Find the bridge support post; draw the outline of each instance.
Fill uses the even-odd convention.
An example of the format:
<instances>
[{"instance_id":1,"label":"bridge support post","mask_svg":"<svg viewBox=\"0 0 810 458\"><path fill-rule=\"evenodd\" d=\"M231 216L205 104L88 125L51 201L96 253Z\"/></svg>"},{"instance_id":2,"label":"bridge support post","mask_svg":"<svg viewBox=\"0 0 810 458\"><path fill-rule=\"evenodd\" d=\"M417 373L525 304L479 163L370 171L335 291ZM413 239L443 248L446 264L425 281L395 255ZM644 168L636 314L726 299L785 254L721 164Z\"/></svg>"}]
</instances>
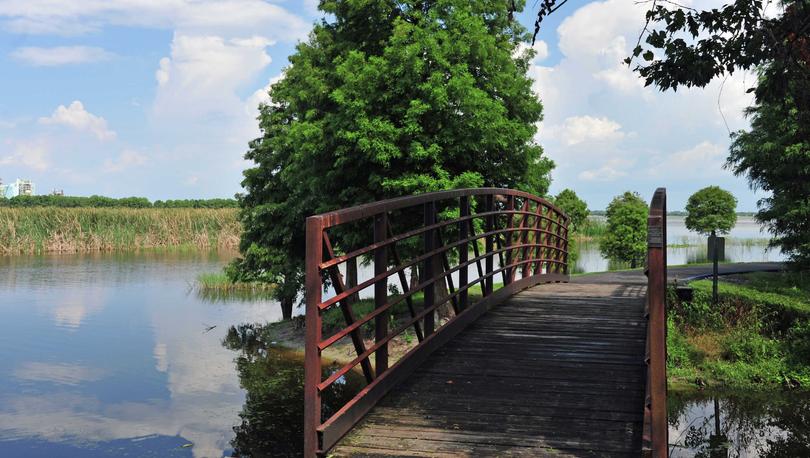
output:
<instances>
[{"instance_id":1,"label":"bridge support post","mask_svg":"<svg viewBox=\"0 0 810 458\"><path fill-rule=\"evenodd\" d=\"M645 429L644 454L655 458L666 458L668 454L667 391L666 360L667 354L666 337L666 192L664 188L657 189L651 202L648 223L647 275L648 279L647 292L647 311L648 315L647 332L647 380L644 425Z\"/></svg>"},{"instance_id":2,"label":"bridge support post","mask_svg":"<svg viewBox=\"0 0 810 458\"><path fill-rule=\"evenodd\" d=\"M388 246L383 246L376 249L374 253L374 263L375 277L386 273L388 269ZM375 317L375 343L379 342L385 339L388 334L388 326L390 311L386 310ZM374 227L374 240L376 244L385 240L388 232L388 217L387 213L381 213L375 216ZM377 281L374 286L375 308L380 308L385 306L387 302L388 277ZM388 369L388 346L387 343L375 351L375 373L380 374Z\"/></svg>"},{"instance_id":3,"label":"bridge support post","mask_svg":"<svg viewBox=\"0 0 810 458\"><path fill-rule=\"evenodd\" d=\"M468 266L464 266L459 271L458 277L459 279L459 311L464 311L468 305L468 290L466 289L468 282ZM460 218L467 218L470 214L470 202L468 196L463 196L459 198L459 214ZM458 246L459 254L459 266L468 262L469 248L468 243L465 242ZM471 221L464 221L459 222L459 239L464 240L469 237L468 230ZM477 244L477 241L472 242Z\"/></svg>"},{"instance_id":4,"label":"bridge support post","mask_svg":"<svg viewBox=\"0 0 810 458\"><path fill-rule=\"evenodd\" d=\"M434 256L429 256L423 262L420 283L424 283L433 280L430 284L426 285L423 290L424 298L424 309L429 309L435 304L435 294L436 282L434 278ZM424 225L429 226L435 224L436 220L436 209L435 202L431 201L424 204ZM423 242L424 253L429 253L434 251L436 242L435 229L425 231ZM434 312L430 312L425 315L423 329L425 338L434 332Z\"/></svg>"},{"instance_id":5,"label":"bridge support post","mask_svg":"<svg viewBox=\"0 0 810 458\"><path fill-rule=\"evenodd\" d=\"M514 226L514 215L511 213L514 209L514 197L510 195L507 198L506 208L507 214L507 232L505 232L506 238L504 246L506 250L505 261L506 266L501 266L501 268L506 267L503 271L504 274L503 279L504 286L508 285L512 281L513 275L513 267L509 267L512 263L512 251L511 249L513 233L511 230Z\"/></svg>"},{"instance_id":6,"label":"bridge support post","mask_svg":"<svg viewBox=\"0 0 810 458\"><path fill-rule=\"evenodd\" d=\"M304 456L314 457L321 448L320 439L317 426L321 424L321 399L318 387L321 381L321 352L318 347L321 340L321 319L319 307L321 300L321 277L318 267L323 257L323 228L322 221L315 217L309 217L306 222L306 262L305 299L306 305L305 328L305 346L304 405Z\"/></svg>"},{"instance_id":7,"label":"bridge support post","mask_svg":"<svg viewBox=\"0 0 810 458\"><path fill-rule=\"evenodd\" d=\"M493 280L492 276L493 268L493 257L494 241L492 235L487 235L485 241L485 251L487 255L485 263L485 273L486 277L482 290L482 296L489 296L493 291ZM490 213L494 211L494 201L492 195L485 195L484 199L485 201L484 210L486 213ZM488 233L494 231L494 217L492 214L488 214L485 218L485 231Z\"/></svg>"}]
</instances>

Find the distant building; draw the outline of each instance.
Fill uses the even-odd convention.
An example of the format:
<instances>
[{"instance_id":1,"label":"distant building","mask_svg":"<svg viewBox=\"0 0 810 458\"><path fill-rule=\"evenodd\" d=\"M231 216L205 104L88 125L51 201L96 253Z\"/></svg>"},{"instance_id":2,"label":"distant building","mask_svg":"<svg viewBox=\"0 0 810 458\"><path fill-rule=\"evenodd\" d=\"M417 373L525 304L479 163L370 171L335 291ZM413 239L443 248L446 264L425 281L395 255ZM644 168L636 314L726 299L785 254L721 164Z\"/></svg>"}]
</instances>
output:
<instances>
[{"instance_id":1,"label":"distant building","mask_svg":"<svg viewBox=\"0 0 810 458\"><path fill-rule=\"evenodd\" d=\"M51 195L56 196L64 196L64 191L61 189L53 189L51 193Z\"/></svg>"},{"instance_id":2,"label":"distant building","mask_svg":"<svg viewBox=\"0 0 810 458\"><path fill-rule=\"evenodd\" d=\"M35 195L35 185L32 181L17 179L15 182L3 185L0 181L0 196L7 198L11 198L23 195L30 196Z\"/></svg>"}]
</instances>

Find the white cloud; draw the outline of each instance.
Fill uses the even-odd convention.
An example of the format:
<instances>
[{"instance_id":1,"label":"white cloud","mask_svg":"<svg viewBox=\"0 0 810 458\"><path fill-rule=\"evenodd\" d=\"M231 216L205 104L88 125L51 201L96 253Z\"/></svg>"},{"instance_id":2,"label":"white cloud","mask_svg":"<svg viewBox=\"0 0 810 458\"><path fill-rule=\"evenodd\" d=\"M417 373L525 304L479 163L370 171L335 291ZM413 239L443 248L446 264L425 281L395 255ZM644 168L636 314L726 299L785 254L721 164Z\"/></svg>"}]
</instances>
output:
<instances>
[{"instance_id":1,"label":"white cloud","mask_svg":"<svg viewBox=\"0 0 810 458\"><path fill-rule=\"evenodd\" d=\"M15 33L75 35L97 31L108 25L143 27L166 29L178 29L189 33L202 31L231 36L266 35L273 39L293 41L304 38L310 26L307 22L278 5L261 0L69 0L57 2L53 0L6 0L0 3L0 18L5 18L5 28Z\"/></svg>"},{"instance_id":2,"label":"white cloud","mask_svg":"<svg viewBox=\"0 0 810 458\"><path fill-rule=\"evenodd\" d=\"M566 145L570 146L587 142L610 142L621 140L626 135L621 130L620 124L605 117L598 118L587 115L566 118L561 126L551 126L546 130L546 134L552 138L559 139Z\"/></svg>"},{"instance_id":3,"label":"white cloud","mask_svg":"<svg viewBox=\"0 0 810 458\"><path fill-rule=\"evenodd\" d=\"M535 65L544 60L549 56L549 51L548 44L542 40L536 40L533 46L523 42L519 43L514 52L514 57L522 56L530 49L534 50L534 56L530 62Z\"/></svg>"},{"instance_id":4,"label":"white cloud","mask_svg":"<svg viewBox=\"0 0 810 458\"><path fill-rule=\"evenodd\" d=\"M17 142L7 141L7 144L11 146L11 153L4 155L0 155L0 166L21 166L38 171L43 171L49 168L50 164L48 157L49 148L45 141L41 140L33 141L21 141Z\"/></svg>"},{"instance_id":5,"label":"white cloud","mask_svg":"<svg viewBox=\"0 0 810 458\"><path fill-rule=\"evenodd\" d=\"M99 380L105 375L102 369L73 364L59 363L27 362L18 367L14 371L14 376L18 379L27 381L42 382L49 382L57 384L72 385Z\"/></svg>"},{"instance_id":6,"label":"white cloud","mask_svg":"<svg viewBox=\"0 0 810 458\"><path fill-rule=\"evenodd\" d=\"M728 132L748 127L742 110L752 102L752 96L744 91L757 81L753 75L738 72L724 80L715 80L705 88L680 88L676 91L661 92L654 87L644 87L644 81L621 61L632 52L644 23L647 5L623 0L603 0L587 3L565 18L557 29L560 60L553 65L533 65L528 72L535 81L533 88L544 103L544 120L536 139L557 164L551 191L571 187L582 193L594 208L603 208L613 194L629 189L640 191L699 176L730 189L752 208L756 199L742 178L736 178L722 169L723 160L729 143ZM706 1L700 8L712 8L719 0ZM698 173L693 170L697 163L701 169ZM675 208L682 203L673 201ZM697 158L698 162L685 166Z\"/></svg>"},{"instance_id":7,"label":"white cloud","mask_svg":"<svg viewBox=\"0 0 810 458\"><path fill-rule=\"evenodd\" d=\"M272 61L265 49L269 42L265 38L235 39L227 40L218 36L203 36L174 34L170 56L161 59L156 75L158 91L154 107L155 115L162 116L193 118L204 117L212 113L223 113L229 115L242 112L242 102L237 95L237 90L252 82Z\"/></svg>"},{"instance_id":8,"label":"white cloud","mask_svg":"<svg viewBox=\"0 0 810 458\"><path fill-rule=\"evenodd\" d=\"M71 103L68 107L61 105L56 109L50 117L44 117L38 120L42 124L64 125L79 131L86 131L95 135L99 140L103 141L115 139L117 133L107 128L107 121L102 117L94 115L86 110L81 102L77 100Z\"/></svg>"},{"instance_id":9,"label":"white cloud","mask_svg":"<svg viewBox=\"0 0 810 458\"><path fill-rule=\"evenodd\" d=\"M145 155L133 150L125 150L119 155L117 159L109 159L105 160L103 168L105 172L115 173L116 172L120 172L134 167L141 166L147 163L148 159Z\"/></svg>"},{"instance_id":10,"label":"white cloud","mask_svg":"<svg viewBox=\"0 0 810 458\"><path fill-rule=\"evenodd\" d=\"M654 158L653 163L648 172L654 176L670 176L703 177L709 177L731 174L723 169L727 149L720 145L708 141L704 141L691 148L681 150L669 155Z\"/></svg>"},{"instance_id":11,"label":"white cloud","mask_svg":"<svg viewBox=\"0 0 810 458\"><path fill-rule=\"evenodd\" d=\"M11 53L12 57L25 63L36 66L58 66L72 64L77 64L103 61L111 58L115 55L101 48L85 46L59 46L50 48L36 47L24 47L18 48Z\"/></svg>"},{"instance_id":12,"label":"white cloud","mask_svg":"<svg viewBox=\"0 0 810 458\"><path fill-rule=\"evenodd\" d=\"M632 161L621 159L611 159L600 167L595 169L585 170L579 173L578 178L585 181L614 181L620 178L628 175L627 169L632 166L634 162Z\"/></svg>"}]
</instances>

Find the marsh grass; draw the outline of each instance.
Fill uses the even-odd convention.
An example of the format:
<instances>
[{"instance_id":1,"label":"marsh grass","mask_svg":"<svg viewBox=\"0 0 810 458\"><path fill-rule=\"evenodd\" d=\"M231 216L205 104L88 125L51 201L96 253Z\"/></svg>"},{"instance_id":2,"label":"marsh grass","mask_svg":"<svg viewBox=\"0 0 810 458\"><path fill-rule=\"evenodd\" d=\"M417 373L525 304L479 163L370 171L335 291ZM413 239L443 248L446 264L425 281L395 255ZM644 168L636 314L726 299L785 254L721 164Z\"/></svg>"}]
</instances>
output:
<instances>
[{"instance_id":1,"label":"marsh grass","mask_svg":"<svg viewBox=\"0 0 810 458\"><path fill-rule=\"evenodd\" d=\"M597 240L602 238L607 233L607 225L606 220L599 218L588 218L577 230L574 234L574 238L581 240Z\"/></svg>"},{"instance_id":2,"label":"marsh grass","mask_svg":"<svg viewBox=\"0 0 810 458\"><path fill-rule=\"evenodd\" d=\"M234 282L229 279L225 273L222 272L200 273L196 279L195 288L199 297L205 300L215 302L227 300L243 300L247 301L261 299L272 299L272 293L274 288L273 284L258 282Z\"/></svg>"},{"instance_id":3,"label":"marsh grass","mask_svg":"<svg viewBox=\"0 0 810 458\"><path fill-rule=\"evenodd\" d=\"M33 208L0 208L0 255L26 254L131 251L144 249L193 248L203 250L233 250L237 248L241 231L236 209L146 208L74 208L37 207Z\"/></svg>"}]
</instances>

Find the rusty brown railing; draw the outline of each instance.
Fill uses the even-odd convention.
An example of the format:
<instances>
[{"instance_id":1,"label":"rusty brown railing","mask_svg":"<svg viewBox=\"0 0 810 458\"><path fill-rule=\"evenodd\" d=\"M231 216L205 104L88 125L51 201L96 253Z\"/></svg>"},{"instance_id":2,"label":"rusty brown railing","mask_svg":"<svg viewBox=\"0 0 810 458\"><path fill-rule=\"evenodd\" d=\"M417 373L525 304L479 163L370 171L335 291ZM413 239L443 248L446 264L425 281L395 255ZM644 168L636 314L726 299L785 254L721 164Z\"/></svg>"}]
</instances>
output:
<instances>
[{"instance_id":1,"label":"rusty brown railing","mask_svg":"<svg viewBox=\"0 0 810 458\"><path fill-rule=\"evenodd\" d=\"M306 228L305 457L323 455L392 388L410 374L431 354L494 305L518 291L543 282L568 281L568 217L548 201L525 192L498 188L478 188L446 191L392 199L309 217ZM366 386L344 405L324 409L323 396L357 371L366 379ZM330 372L323 373L322 352L337 344L350 341L355 356L353 360ZM351 259L373 261L373 276L353 286L346 285L339 267ZM366 290L373 291L373 307L363 316L357 316L356 298ZM344 324L337 329L324 329L323 317L338 307ZM397 304L406 316L392 326L391 311ZM388 280L393 276L403 290L390 294ZM331 285L335 295L323 298L325 282ZM502 286L494 284L495 276L501 276ZM470 279L469 271L472 266L475 278ZM408 284L408 272L414 280Z\"/></svg>"},{"instance_id":2,"label":"rusty brown railing","mask_svg":"<svg viewBox=\"0 0 810 458\"><path fill-rule=\"evenodd\" d=\"M666 284L667 272L666 247L667 243L666 230L666 190L658 187L651 201L648 222L648 236L647 275L648 279L646 312L647 316L646 363L646 384L644 410L643 448L644 456L663 458L668 457L667 388L666 361L667 354L666 341Z\"/></svg>"}]
</instances>

